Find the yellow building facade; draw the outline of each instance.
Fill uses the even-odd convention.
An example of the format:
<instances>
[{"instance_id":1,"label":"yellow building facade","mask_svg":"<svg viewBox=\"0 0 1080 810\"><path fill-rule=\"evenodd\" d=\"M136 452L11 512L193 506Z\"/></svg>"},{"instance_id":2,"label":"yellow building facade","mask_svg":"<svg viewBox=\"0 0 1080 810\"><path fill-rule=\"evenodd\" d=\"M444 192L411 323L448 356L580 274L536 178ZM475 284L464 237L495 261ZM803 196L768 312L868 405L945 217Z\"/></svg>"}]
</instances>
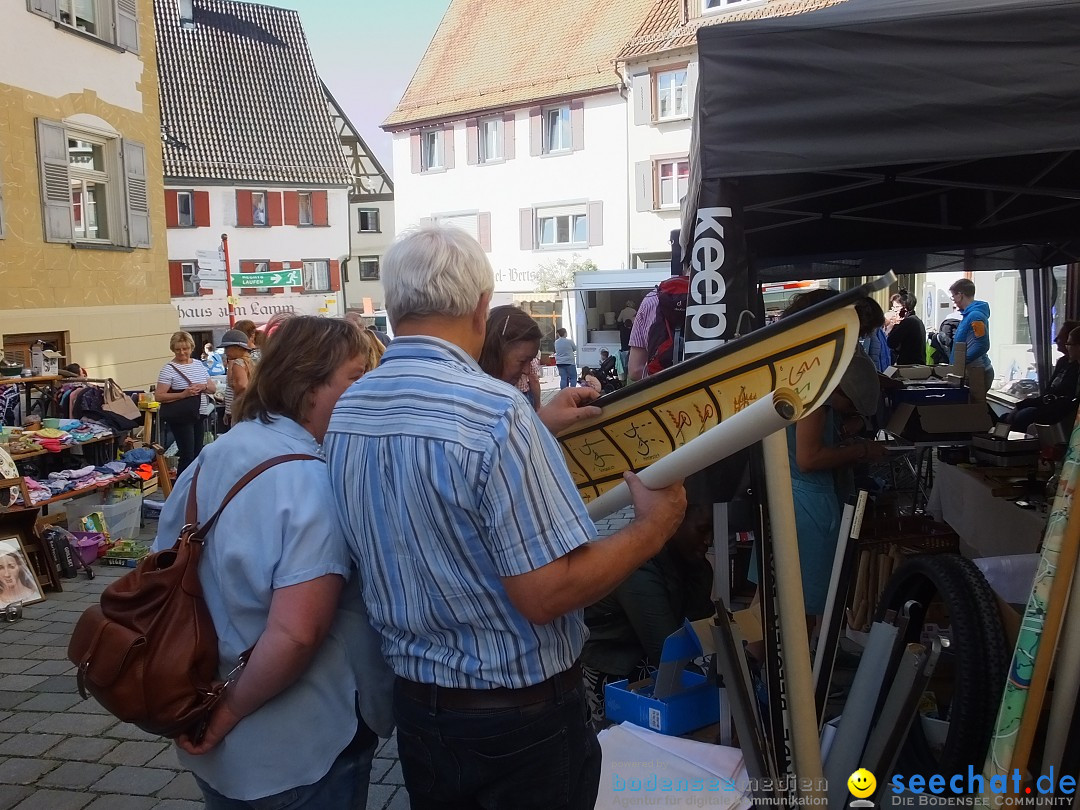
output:
<instances>
[{"instance_id":1,"label":"yellow building facade","mask_svg":"<svg viewBox=\"0 0 1080 810\"><path fill-rule=\"evenodd\" d=\"M80 363L92 377L113 377L126 388L153 384L163 363L171 357L168 338L178 327L177 311L170 303L162 175L161 122L151 0L9 0L0 11L0 52L5 53L0 74L0 337L6 354L19 360L38 337L56 345L68 362Z\"/></svg>"}]
</instances>

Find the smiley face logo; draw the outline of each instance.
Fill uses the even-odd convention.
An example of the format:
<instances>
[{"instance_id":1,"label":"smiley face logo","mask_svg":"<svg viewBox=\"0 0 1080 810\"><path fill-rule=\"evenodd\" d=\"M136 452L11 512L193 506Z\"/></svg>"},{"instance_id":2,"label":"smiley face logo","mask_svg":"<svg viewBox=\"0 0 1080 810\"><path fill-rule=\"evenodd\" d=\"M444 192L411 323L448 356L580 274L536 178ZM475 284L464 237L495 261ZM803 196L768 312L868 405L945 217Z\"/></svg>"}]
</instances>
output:
<instances>
[{"instance_id":1,"label":"smiley face logo","mask_svg":"<svg viewBox=\"0 0 1080 810\"><path fill-rule=\"evenodd\" d=\"M876 788L876 778L870 771L864 768L861 768L850 775L847 784L851 794L860 799L864 799L873 794Z\"/></svg>"}]
</instances>

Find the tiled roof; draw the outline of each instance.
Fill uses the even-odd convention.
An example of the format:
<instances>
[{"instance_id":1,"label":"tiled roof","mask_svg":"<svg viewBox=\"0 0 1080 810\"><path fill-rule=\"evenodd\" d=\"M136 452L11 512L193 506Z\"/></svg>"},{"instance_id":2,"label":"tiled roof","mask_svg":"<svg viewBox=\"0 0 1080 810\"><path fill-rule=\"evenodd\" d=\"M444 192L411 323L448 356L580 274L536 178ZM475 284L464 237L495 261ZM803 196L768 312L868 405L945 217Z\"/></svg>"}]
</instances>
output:
<instances>
[{"instance_id":1,"label":"tiled roof","mask_svg":"<svg viewBox=\"0 0 1080 810\"><path fill-rule=\"evenodd\" d=\"M619 81L614 65L616 55L641 22L656 0L453 0L400 102L383 124L387 130L427 121L444 120L470 113L616 88Z\"/></svg>"},{"instance_id":2,"label":"tiled roof","mask_svg":"<svg viewBox=\"0 0 1080 810\"><path fill-rule=\"evenodd\" d=\"M736 6L730 11L695 17L683 22L683 6L687 1L694 9L701 0L655 0L655 4L644 21L622 49L617 58L620 62L652 55L696 44L696 33L700 27L745 20L790 16L820 9L840 3L845 0L770 0L741 9Z\"/></svg>"},{"instance_id":3,"label":"tiled roof","mask_svg":"<svg viewBox=\"0 0 1080 810\"><path fill-rule=\"evenodd\" d=\"M230 0L194 0L194 29L182 29L176 0L154 0L161 106L165 176L173 178L348 186L351 177L329 115L327 104L297 11Z\"/></svg>"}]
</instances>

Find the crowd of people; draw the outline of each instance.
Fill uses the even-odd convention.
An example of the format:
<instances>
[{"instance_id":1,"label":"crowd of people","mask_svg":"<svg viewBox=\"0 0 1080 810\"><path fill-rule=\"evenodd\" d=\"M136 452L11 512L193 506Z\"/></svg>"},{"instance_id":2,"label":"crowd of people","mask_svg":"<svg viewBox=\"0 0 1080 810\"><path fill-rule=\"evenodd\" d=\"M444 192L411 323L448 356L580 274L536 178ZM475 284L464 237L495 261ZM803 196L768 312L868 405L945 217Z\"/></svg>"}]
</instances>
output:
<instances>
[{"instance_id":1,"label":"crowd of people","mask_svg":"<svg viewBox=\"0 0 1080 810\"><path fill-rule=\"evenodd\" d=\"M516 306L489 307L495 283L492 268L477 242L458 230L428 225L398 238L382 262L382 282L394 339L389 344L358 322L294 315L250 333L240 325L223 336L228 431L204 449L183 415L163 414L182 448L181 473L160 517L156 548L170 547L184 524L187 495L194 488L200 517L213 512L237 479L271 457L291 456L252 481L221 516L208 538L199 576L218 635L221 677L229 683L202 739L179 738L180 759L194 773L208 807L364 807L376 740L396 727L403 775L412 808L591 808L598 792L604 684L656 668L664 639L685 620L710 616L712 572L703 558L712 538L711 499L689 499L682 483L652 491L626 472L635 514L629 524L604 539L598 536L553 436L601 412L593 403L617 373L617 360L605 351L596 370L575 365L576 346L561 328L554 346L561 391L541 405L537 356L543 336L535 321ZM878 409L881 354L926 359L926 336L910 296L901 290L888 312L860 303L860 332L866 342L823 407L787 430L808 629L823 610L842 501L851 485L851 469L883 452L865 433ZM192 359L192 336L179 331L169 345L175 355L158 378L157 399L199 420L216 388L205 367ZM969 368L986 369L986 311L963 280L954 285ZM1059 334L1063 357L1047 395L1029 408L1040 414L1079 385L1080 323ZM640 337L656 310L648 298L624 311L631 381L645 366ZM823 289L796 299L790 313L835 293ZM296 728L306 729L302 746L288 741Z\"/></svg>"}]
</instances>

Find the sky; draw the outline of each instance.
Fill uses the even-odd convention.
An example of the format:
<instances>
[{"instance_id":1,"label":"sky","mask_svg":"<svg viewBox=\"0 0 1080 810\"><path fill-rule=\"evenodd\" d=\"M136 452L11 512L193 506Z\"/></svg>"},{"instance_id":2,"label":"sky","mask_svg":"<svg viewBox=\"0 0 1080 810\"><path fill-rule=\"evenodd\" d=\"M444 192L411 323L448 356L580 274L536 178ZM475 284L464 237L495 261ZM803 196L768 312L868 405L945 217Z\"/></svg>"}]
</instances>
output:
<instances>
[{"instance_id":1,"label":"sky","mask_svg":"<svg viewBox=\"0 0 1080 810\"><path fill-rule=\"evenodd\" d=\"M266 4L298 10L321 78L385 169L392 174L391 136L379 127L400 99L451 0L259 0Z\"/></svg>"}]
</instances>

